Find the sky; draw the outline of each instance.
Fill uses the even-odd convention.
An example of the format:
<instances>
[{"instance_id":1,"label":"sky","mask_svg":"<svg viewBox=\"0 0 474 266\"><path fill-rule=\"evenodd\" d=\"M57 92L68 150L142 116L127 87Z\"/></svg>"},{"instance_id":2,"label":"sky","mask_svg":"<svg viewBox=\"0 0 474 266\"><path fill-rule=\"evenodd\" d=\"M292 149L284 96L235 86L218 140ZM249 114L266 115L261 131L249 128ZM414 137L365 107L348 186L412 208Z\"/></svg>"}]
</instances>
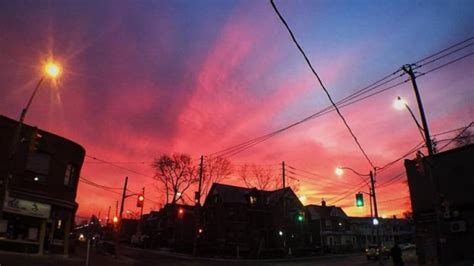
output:
<instances>
[{"instance_id":1,"label":"sky","mask_svg":"<svg viewBox=\"0 0 474 266\"><path fill-rule=\"evenodd\" d=\"M17 119L41 74L42 64L52 59L60 63L64 71L56 81L45 79L26 117L26 123L71 139L84 147L88 153L80 175L104 186L120 188L128 175L130 189L137 192L146 187L145 212L159 209L164 199L164 194L157 189L151 162L163 154L188 153L197 165L199 158L285 127L327 107L330 103L268 1L231 0L227 1L44 1L0 1L0 114ZM451 1L277 1L277 5L332 97L337 101L398 70L405 64L414 63L451 45L474 36L474 1ZM354 207L355 191L362 180L348 170L340 178L333 173L336 166L345 166L367 175L371 168L337 114L331 112L300 124L230 158L235 170L244 164L256 164L271 170L278 181L281 177L281 162L286 161L290 183L305 204L319 204L323 198L330 204L341 205L350 216L366 216L370 214L367 195L365 208ZM391 104L397 96L403 97L418 116L415 96L410 81L340 109L375 166L381 167L411 150L423 141L409 112L395 110ZM432 135L465 126L474 120L474 57L470 56L417 78L418 84ZM402 160L376 174L379 215L398 215L410 209L409 194ZM110 205L114 211L119 195L80 182L78 189L78 216L86 217L101 212L104 216ZM418 75L473 51L472 41L457 52L416 69ZM224 183L242 185L237 169ZM453 132L437 136L441 147L457 134ZM136 213L135 199L127 198L125 209ZM113 163L121 168L95 160L90 157ZM406 74L393 82L406 80ZM359 190L369 192L365 185Z\"/></svg>"}]
</instances>

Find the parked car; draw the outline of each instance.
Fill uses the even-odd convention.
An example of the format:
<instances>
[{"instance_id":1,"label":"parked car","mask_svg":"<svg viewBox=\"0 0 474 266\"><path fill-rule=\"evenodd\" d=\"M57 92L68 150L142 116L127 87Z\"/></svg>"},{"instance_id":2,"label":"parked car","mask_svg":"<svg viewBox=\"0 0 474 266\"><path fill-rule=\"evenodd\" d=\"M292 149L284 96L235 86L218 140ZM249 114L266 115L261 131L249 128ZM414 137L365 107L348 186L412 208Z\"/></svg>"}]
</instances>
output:
<instances>
[{"instance_id":1,"label":"parked car","mask_svg":"<svg viewBox=\"0 0 474 266\"><path fill-rule=\"evenodd\" d=\"M385 259L389 257L390 255L390 250L387 248L383 246L380 247L376 245L369 245L366 249L366 256L368 260L373 259Z\"/></svg>"}]
</instances>

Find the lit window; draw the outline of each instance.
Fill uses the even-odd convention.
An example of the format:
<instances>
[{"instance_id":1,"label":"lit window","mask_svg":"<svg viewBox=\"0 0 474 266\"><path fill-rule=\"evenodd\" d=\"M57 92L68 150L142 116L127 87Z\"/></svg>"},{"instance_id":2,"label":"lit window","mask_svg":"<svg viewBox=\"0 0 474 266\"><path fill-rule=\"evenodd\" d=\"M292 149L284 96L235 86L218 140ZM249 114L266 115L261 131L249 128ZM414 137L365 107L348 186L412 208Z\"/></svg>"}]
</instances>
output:
<instances>
[{"instance_id":1,"label":"lit window","mask_svg":"<svg viewBox=\"0 0 474 266\"><path fill-rule=\"evenodd\" d=\"M77 174L76 169L74 166L74 165L69 164L66 166L66 170L64 178L64 185L69 186L74 186L74 185L76 181L76 176Z\"/></svg>"},{"instance_id":2,"label":"lit window","mask_svg":"<svg viewBox=\"0 0 474 266\"><path fill-rule=\"evenodd\" d=\"M254 196L250 196L250 203L251 205L255 205L257 201L257 198Z\"/></svg>"}]
</instances>

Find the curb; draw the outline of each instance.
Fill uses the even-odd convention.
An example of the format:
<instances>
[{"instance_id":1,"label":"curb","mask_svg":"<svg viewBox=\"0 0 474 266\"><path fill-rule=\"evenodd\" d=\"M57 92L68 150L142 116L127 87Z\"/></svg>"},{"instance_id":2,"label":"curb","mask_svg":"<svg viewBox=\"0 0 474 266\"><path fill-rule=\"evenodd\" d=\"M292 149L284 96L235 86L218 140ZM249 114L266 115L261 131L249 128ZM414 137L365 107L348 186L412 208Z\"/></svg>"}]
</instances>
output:
<instances>
[{"instance_id":1,"label":"curb","mask_svg":"<svg viewBox=\"0 0 474 266\"><path fill-rule=\"evenodd\" d=\"M299 257L285 258L275 259L235 259L203 257L189 255L187 254L178 253L166 251L158 250L143 249L124 246L122 248L138 251L143 251L156 254L187 260L192 260L220 262L232 262L255 263L282 262L306 261L309 260L319 260L336 258L340 258L349 257L359 254L360 253L355 253L332 255L323 255L319 256Z\"/></svg>"}]
</instances>

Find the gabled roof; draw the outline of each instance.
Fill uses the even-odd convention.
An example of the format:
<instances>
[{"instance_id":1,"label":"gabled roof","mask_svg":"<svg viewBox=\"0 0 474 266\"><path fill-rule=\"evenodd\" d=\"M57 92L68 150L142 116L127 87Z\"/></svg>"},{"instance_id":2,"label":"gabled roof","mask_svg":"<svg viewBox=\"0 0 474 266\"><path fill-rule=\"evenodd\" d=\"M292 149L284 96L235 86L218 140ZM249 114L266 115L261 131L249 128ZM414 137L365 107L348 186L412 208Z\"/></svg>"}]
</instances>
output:
<instances>
[{"instance_id":1,"label":"gabled roof","mask_svg":"<svg viewBox=\"0 0 474 266\"><path fill-rule=\"evenodd\" d=\"M247 195L254 193L262 197L265 203L270 205L277 202L285 195L293 195L297 200L297 198L293 191L288 187L272 191L259 190L255 188L248 188L229 185L217 183L213 183L213 184L207 196L205 204L210 196L217 195L221 198L222 202L229 203L238 203L247 204Z\"/></svg>"},{"instance_id":2,"label":"gabled roof","mask_svg":"<svg viewBox=\"0 0 474 266\"><path fill-rule=\"evenodd\" d=\"M308 211L310 215L310 220L322 219L320 218L327 219L332 217L337 218L343 218L347 219L348 217L342 209L342 208L334 206L328 206L314 205L313 204L305 206Z\"/></svg>"},{"instance_id":3,"label":"gabled roof","mask_svg":"<svg viewBox=\"0 0 474 266\"><path fill-rule=\"evenodd\" d=\"M241 187L217 183L213 183L213 184L209 192L205 202L205 204L210 196L219 195L221 199L223 202L232 203L246 203L246 195L253 189Z\"/></svg>"}]
</instances>

